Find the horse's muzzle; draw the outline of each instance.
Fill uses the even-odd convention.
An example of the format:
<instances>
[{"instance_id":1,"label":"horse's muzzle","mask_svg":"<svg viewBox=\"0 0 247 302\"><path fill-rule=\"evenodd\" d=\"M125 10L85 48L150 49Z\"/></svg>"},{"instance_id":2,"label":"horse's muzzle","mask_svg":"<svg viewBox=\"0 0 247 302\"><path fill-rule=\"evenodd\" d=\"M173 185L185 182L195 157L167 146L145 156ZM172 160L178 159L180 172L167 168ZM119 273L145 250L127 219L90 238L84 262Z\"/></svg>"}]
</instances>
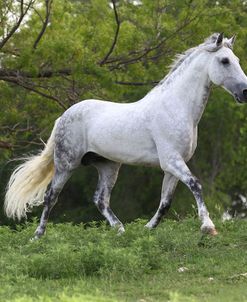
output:
<instances>
[{"instance_id":1,"label":"horse's muzzle","mask_svg":"<svg viewBox=\"0 0 247 302\"><path fill-rule=\"evenodd\" d=\"M235 92L234 95L235 100L239 103L247 103L247 88L245 89L243 89L242 92L238 93Z\"/></svg>"},{"instance_id":2,"label":"horse's muzzle","mask_svg":"<svg viewBox=\"0 0 247 302\"><path fill-rule=\"evenodd\" d=\"M247 83L246 81L240 82L236 82L236 80L234 78L230 77L224 81L223 87L234 96L235 100L239 103L247 103Z\"/></svg>"},{"instance_id":3,"label":"horse's muzzle","mask_svg":"<svg viewBox=\"0 0 247 302\"><path fill-rule=\"evenodd\" d=\"M247 102L247 89L244 89L243 92L244 97Z\"/></svg>"}]
</instances>

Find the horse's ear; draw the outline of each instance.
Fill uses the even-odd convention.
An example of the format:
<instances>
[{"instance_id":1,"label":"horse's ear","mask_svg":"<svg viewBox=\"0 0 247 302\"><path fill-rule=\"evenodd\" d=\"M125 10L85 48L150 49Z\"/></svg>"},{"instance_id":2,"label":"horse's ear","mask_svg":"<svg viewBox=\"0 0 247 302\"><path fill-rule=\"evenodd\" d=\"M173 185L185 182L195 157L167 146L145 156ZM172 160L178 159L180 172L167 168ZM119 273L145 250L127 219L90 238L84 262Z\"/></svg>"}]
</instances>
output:
<instances>
[{"instance_id":1,"label":"horse's ear","mask_svg":"<svg viewBox=\"0 0 247 302\"><path fill-rule=\"evenodd\" d=\"M222 33L224 32L220 33L218 37L217 36L216 45L217 47L221 46L222 43L224 38L224 33Z\"/></svg>"},{"instance_id":2,"label":"horse's ear","mask_svg":"<svg viewBox=\"0 0 247 302\"><path fill-rule=\"evenodd\" d=\"M228 41L229 45L230 43L231 48L233 48L236 38L236 35L233 35Z\"/></svg>"}]
</instances>

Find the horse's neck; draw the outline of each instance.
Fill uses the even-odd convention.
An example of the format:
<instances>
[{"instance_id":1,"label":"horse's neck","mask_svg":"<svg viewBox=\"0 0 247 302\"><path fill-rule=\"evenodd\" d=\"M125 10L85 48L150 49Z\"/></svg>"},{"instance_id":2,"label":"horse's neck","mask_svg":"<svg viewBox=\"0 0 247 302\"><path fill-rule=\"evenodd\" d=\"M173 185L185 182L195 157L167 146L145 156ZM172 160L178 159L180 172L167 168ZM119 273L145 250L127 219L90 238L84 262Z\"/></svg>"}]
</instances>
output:
<instances>
[{"instance_id":1,"label":"horse's neck","mask_svg":"<svg viewBox=\"0 0 247 302\"><path fill-rule=\"evenodd\" d=\"M210 91L210 82L207 71L207 59L206 55L197 54L199 55L197 56L187 63L185 62L176 70L176 74L172 75L174 79L168 84L164 87L163 91L169 91L169 97L175 108L180 108L192 119L195 126L198 124L205 108L208 98Z\"/></svg>"},{"instance_id":2,"label":"horse's neck","mask_svg":"<svg viewBox=\"0 0 247 302\"><path fill-rule=\"evenodd\" d=\"M187 68L185 68L181 75L180 79L178 79L177 87L175 93L178 96L180 104L184 107L191 116L195 125L198 124L206 106L210 91L210 82L207 71L207 66L206 62L200 61L199 63L200 58L196 58Z\"/></svg>"}]
</instances>

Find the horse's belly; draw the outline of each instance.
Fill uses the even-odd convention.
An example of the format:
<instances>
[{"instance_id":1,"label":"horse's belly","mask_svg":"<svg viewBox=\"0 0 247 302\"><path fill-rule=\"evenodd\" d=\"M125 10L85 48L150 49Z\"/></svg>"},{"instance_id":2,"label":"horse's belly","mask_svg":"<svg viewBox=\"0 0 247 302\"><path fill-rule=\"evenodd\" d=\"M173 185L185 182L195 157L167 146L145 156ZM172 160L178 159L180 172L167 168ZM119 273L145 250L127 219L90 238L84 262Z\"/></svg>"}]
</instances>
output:
<instances>
[{"instance_id":1,"label":"horse's belly","mask_svg":"<svg viewBox=\"0 0 247 302\"><path fill-rule=\"evenodd\" d=\"M142 151L142 152L135 153L133 148L132 152L129 150L124 149L116 148L109 150L106 148L99 150L99 148L92 148L92 151L108 159L125 164L136 165L155 166L159 166L159 160L156 152L150 152L143 150Z\"/></svg>"},{"instance_id":2,"label":"horse's belly","mask_svg":"<svg viewBox=\"0 0 247 302\"><path fill-rule=\"evenodd\" d=\"M97 153L106 158L119 162L129 164L153 165L155 166L159 165L159 161L157 151L155 145L151 140L143 138L141 135L135 136L130 132L129 134L121 133L121 131L116 135L111 135L102 131L97 135L91 136L88 145L90 151Z\"/></svg>"}]
</instances>

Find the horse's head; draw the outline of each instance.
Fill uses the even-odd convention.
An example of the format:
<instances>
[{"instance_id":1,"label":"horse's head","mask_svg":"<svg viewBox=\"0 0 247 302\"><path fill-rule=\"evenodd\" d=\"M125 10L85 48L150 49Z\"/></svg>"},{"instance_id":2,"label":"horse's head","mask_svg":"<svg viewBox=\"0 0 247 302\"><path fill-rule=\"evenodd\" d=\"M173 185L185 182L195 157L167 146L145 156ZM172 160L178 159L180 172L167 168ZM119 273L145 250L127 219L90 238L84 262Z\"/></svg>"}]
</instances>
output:
<instances>
[{"instance_id":1,"label":"horse's head","mask_svg":"<svg viewBox=\"0 0 247 302\"><path fill-rule=\"evenodd\" d=\"M224 37L223 33L219 34L215 34L208 39L204 44L207 51L209 51L211 59L209 61L208 74L211 81L215 84L221 86L234 96L237 102L242 103L247 102L247 78L240 65L238 57L236 57L232 50L235 39L235 36L229 39L225 38Z\"/></svg>"}]
</instances>

